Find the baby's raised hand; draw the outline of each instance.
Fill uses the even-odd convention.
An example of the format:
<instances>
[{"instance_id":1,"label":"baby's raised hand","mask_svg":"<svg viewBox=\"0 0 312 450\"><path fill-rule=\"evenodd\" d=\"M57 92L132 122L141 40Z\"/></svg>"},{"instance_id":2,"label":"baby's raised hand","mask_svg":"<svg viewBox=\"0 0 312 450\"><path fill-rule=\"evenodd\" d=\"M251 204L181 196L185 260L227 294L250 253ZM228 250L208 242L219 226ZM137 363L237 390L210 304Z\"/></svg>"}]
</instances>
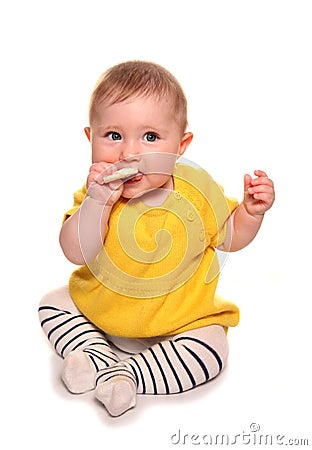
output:
<instances>
[{"instance_id":1,"label":"baby's raised hand","mask_svg":"<svg viewBox=\"0 0 312 450\"><path fill-rule=\"evenodd\" d=\"M254 173L257 177L253 179L248 173L244 177L244 198L243 202L246 210L249 214L255 216L259 215L263 215L273 204L275 197L274 185L265 172L260 170L255 170Z\"/></svg>"},{"instance_id":2,"label":"baby's raised hand","mask_svg":"<svg viewBox=\"0 0 312 450\"><path fill-rule=\"evenodd\" d=\"M113 181L109 183L104 183L104 177L110 175L117 169L111 164L109 164L102 162L98 163L95 163L91 165L87 179L86 186L88 195L95 200L107 206L113 206L120 197L122 193L123 189L123 184L121 180Z\"/></svg>"}]
</instances>

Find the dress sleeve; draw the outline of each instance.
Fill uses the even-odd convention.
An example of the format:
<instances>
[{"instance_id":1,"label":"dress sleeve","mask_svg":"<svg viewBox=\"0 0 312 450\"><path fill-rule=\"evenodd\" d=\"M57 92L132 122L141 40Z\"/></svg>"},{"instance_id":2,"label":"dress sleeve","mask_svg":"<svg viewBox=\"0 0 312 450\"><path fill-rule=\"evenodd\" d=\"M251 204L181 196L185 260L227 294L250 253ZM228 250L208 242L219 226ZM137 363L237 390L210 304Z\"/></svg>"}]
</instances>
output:
<instances>
[{"instance_id":1,"label":"dress sleeve","mask_svg":"<svg viewBox=\"0 0 312 450\"><path fill-rule=\"evenodd\" d=\"M62 223L63 223L78 210L86 196L86 187L84 184L83 187L75 192L73 198L74 196L74 203L72 208L71 208L64 214Z\"/></svg>"}]
</instances>

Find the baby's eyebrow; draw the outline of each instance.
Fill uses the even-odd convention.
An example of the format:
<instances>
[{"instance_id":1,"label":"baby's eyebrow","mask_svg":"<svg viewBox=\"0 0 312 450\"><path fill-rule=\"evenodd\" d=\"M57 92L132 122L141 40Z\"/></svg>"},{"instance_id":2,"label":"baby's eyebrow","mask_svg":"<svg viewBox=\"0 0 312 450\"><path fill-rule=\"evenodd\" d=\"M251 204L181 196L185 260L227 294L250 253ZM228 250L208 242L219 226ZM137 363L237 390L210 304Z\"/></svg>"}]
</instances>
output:
<instances>
[{"instance_id":1,"label":"baby's eyebrow","mask_svg":"<svg viewBox=\"0 0 312 450\"><path fill-rule=\"evenodd\" d=\"M143 133L150 132L164 136L166 136L168 132L168 129L164 127L160 126L156 124L146 123L141 123L143 124L138 124L137 129ZM113 124L106 124L93 126L93 130L101 133L110 131L111 133L112 131L121 132L122 130L122 124L116 125L118 124L111 123Z\"/></svg>"},{"instance_id":2,"label":"baby's eyebrow","mask_svg":"<svg viewBox=\"0 0 312 450\"><path fill-rule=\"evenodd\" d=\"M115 131L120 130L121 127L117 125L111 124L113 125L101 125L93 127L93 130L96 131L100 132L111 131Z\"/></svg>"},{"instance_id":3,"label":"baby's eyebrow","mask_svg":"<svg viewBox=\"0 0 312 450\"><path fill-rule=\"evenodd\" d=\"M167 129L166 128L155 125L149 124L143 124L140 128L143 130L148 132L148 131L162 134L167 133Z\"/></svg>"}]
</instances>

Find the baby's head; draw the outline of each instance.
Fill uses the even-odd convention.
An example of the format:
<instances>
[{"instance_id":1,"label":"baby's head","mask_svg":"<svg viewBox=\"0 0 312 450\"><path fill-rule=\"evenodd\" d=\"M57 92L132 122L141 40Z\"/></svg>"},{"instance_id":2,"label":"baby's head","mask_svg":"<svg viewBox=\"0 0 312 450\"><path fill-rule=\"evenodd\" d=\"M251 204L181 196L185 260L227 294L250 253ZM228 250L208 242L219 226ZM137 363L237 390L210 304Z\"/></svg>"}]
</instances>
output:
<instances>
[{"instance_id":1,"label":"baby's head","mask_svg":"<svg viewBox=\"0 0 312 450\"><path fill-rule=\"evenodd\" d=\"M104 103L108 106L136 97L152 97L157 100L167 99L166 101L172 103L172 110L181 131L181 135L185 132L187 125L187 101L184 93L180 85L176 79L168 70L157 64L144 61L129 61L113 66L101 76L96 85L91 97L89 111L89 119L91 127L94 115L99 105Z\"/></svg>"}]
</instances>

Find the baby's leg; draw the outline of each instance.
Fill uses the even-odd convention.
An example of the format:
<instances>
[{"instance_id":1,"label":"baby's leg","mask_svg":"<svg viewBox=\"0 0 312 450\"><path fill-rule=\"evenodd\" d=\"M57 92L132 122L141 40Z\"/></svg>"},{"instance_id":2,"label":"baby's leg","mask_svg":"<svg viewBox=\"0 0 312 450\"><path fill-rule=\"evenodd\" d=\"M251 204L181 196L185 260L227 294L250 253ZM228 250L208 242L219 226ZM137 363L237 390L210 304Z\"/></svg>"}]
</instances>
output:
<instances>
[{"instance_id":1,"label":"baby's leg","mask_svg":"<svg viewBox=\"0 0 312 450\"><path fill-rule=\"evenodd\" d=\"M102 370L97 374L95 395L106 407L112 415L120 415L135 404L135 398L136 392L140 394L169 394L180 393L193 388L217 376L225 366L228 355L228 346L226 334L222 326L215 325L206 327L183 333L161 341L147 349L120 362L109 368Z\"/></svg>"},{"instance_id":2,"label":"baby's leg","mask_svg":"<svg viewBox=\"0 0 312 450\"><path fill-rule=\"evenodd\" d=\"M95 376L98 371L114 364L119 361L118 357L111 349L103 333L84 317L75 306L70 296L67 286L51 292L44 296L40 303L39 312L39 317L42 327L50 342L56 351L64 360L62 374L62 378L69 391L76 393L82 393L95 388Z\"/></svg>"}]
</instances>

